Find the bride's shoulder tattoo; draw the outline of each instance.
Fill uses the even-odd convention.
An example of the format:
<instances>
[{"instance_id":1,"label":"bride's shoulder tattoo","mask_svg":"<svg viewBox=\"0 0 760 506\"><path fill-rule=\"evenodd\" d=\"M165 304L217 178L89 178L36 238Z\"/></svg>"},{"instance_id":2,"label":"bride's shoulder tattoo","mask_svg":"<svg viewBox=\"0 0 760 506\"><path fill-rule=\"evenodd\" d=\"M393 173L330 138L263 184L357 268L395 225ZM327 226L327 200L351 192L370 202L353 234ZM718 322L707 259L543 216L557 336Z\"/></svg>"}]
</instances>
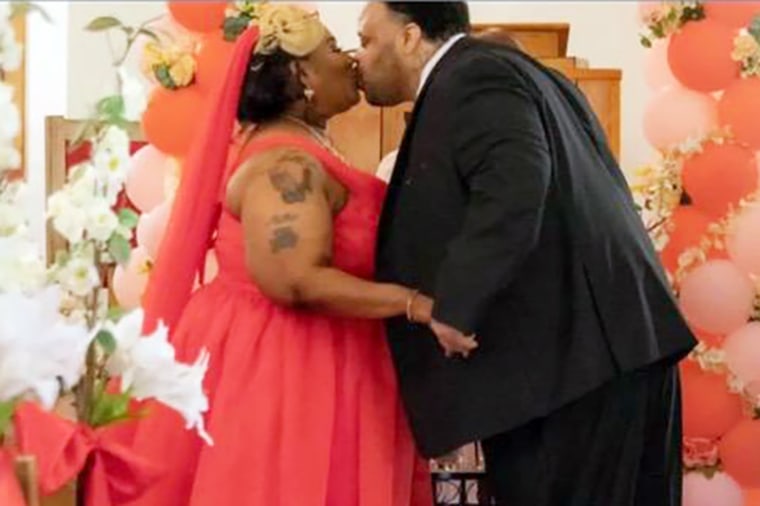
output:
<instances>
[{"instance_id":1,"label":"bride's shoulder tattoo","mask_svg":"<svg viewBox=\"0 0 760 506\"><path fill-rule=\"evenodd\" d=\"M314 190L314 176L320 169L320 165L312 156L297 150L285 150L276 159L268 171L269 182L279 194L284 202L288 204L293 204L305 202L307 198Z\"/></svg>"}]
</instances>

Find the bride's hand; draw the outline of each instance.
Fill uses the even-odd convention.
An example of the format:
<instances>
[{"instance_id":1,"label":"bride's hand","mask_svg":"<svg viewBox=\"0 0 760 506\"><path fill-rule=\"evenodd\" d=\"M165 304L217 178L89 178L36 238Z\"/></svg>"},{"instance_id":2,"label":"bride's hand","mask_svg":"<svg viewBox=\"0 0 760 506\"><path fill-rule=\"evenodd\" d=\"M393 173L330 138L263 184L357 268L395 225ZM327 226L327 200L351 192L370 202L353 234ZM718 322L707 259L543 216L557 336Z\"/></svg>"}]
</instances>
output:
<instances>
[{"instance_id":1,"label":"bride's hand","mask_svg":"<svg viewBox=\"0 0 760 506\"><path fill-rule=\"evenodd\" d=\"M422 294L417 294L411 304L411 314L413 322L424 325L429 325L432 320L432 312L434 303L433 299Z\"/></svg>"}]
</instances>

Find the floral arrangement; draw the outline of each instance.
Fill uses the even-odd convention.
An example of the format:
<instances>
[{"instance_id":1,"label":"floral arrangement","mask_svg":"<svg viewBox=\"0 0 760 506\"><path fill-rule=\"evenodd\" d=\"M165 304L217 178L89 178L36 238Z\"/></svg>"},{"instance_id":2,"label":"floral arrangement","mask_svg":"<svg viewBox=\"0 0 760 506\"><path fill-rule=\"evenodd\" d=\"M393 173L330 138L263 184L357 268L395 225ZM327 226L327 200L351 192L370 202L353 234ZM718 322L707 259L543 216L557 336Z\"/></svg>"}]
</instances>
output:
<instances>
[{"instance_id":1,"label":"floral arrangement","mask_svg":"<svg viewBox=\"0 0 760 506\"><path fill-rule=\"evenodd\" d=\"M691 21L697 21L705 18L704 4L699 1L678 0L680 1L661 1L655 6L646 10L643 21L648 33L640 35L640 42L643 46L648 48L652 46L653 40L666 38L680 30L686 24Z\"/></svg>"},{"instance_id":2,"label":"floral arrangement","mask_svg":"<svg viewBox=\"0 0 760 506\"><path fill-rule=\"evenodd\" d=\"M130 158L127 123L139 117L146 104L143 88L121 66L137 36L153 37L144 27L129 27L112 18L97 18L86 28L95 32L117 29L128 37L125 53L114 60L119 92L98 102L80 137L92 145L91 158L69 170L64 186L47 199L47 216L54 230L67 240L67 247L57 252L54 261L47 267L37 244L31 239L28 229L24 199L26 187L22 181L9 181L5 172L21 164L18 155L4 156L0 174L0 437L7 432L14 416L17 431L32 439L19 447L22 452L30 451L38 460L52 458L47 450L35 446L35 433L59 422L60 415L39 411L52 409L62 402L73 404L77 424L85 428L81 437L95 437L89 451L97 453L100 443L91 431L143 414L132 409L134 401L155 400L181 413L189 429L194 429L209 445L213 442L204 429L203 413L209 408L202 384L210 357L203 351L192 365L177 361L164 326L143 337L143 312L139 309L126 314L110 303L109 275L114 266L129 261L130 245L138 218L132 210L116 208L119 195L123 192ZM0 153L7 152L19 130L18 119L8 86L0 82ZM47 481L41 476L43 492L51 492L66 483ZM8 38L7 17L0 17L0 41ZM45 421L26 426L31 419ZM3 62L9 61L5 53L0 53Z\"/></svg>"},{"instance_id":3,"label":"floral arrangement","mask_svg":"<svg viewBox=\"0 0 760 506\"><path fill-rule=\"evenodd\" d=\"M749 27L734 38L734 49L731 56L734 61L741 62L742 70L742 77L760 76L760 16L754 18Z\"/></svg>"}]
</instances>

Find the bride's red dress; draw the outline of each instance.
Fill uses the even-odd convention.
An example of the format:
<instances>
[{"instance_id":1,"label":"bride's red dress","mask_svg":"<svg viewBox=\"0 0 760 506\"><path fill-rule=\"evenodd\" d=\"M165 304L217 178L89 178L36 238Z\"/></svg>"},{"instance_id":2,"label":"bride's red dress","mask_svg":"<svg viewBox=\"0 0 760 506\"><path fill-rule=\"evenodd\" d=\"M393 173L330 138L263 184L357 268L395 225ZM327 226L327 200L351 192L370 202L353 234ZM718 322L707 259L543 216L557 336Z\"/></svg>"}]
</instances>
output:
<instances>
[{"instance_id":1,"label":"bride's red dress","mask_svg":"<svg viewBox=\"0 0 760 506\"><path fill-rule=\"evenodd\" d=\"M133 506L430 506L432 502L427 465L416 453L401 404L382 321L341 318L278 306L261 293L248 275L244 260L243 228L236 217L222 209L215 244L219 267L218 277L193 295L171 337L180 359L192 362L203 348L210 350L211 360L205 384L211 405L205 421L215 446L206 446L195 433L186 431L179 416L160 406L151 406L150 415L141 422L135 439L135 450L163 465L170 473ZM347 205L333 220L333 266L357 276L372 280L376 231L386 186L379 179L350 167L327 150L303 137L278 135L250 141L230 156L230 168L256 153L281 145L301 148L320 160L325 170L346 187L350 195Z\"/></svg>"}]
</instances>

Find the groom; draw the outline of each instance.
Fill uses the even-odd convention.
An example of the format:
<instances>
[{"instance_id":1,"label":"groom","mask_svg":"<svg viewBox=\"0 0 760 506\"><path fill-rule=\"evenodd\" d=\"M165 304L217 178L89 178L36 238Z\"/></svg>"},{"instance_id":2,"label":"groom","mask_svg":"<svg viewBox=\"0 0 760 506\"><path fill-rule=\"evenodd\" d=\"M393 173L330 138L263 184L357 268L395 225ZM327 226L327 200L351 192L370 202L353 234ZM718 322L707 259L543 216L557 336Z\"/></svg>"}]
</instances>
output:
<instances>
[{"instance_id":1,"label":"groom","mask_svg":"<svg viewBox=\"0 0 760 506\"><path fill-rule=\"evenodd\" d=\"M380 279L415 287L435 298L434 321L429 329L400 318L388 322L390 342L413 431L422 452L429 457L439 456L473 440L482 440L491 488L501 504L512 506L680 506L680 402L677 363L696 343L678 310L665 275L632 201L626 182L584 97L570 82L518 50L469 37L469 10L464 2L374 2L367 5L360 20L361 49L357 55L367 101L383 107L414 100L414 109L401 145L380 224L377 264Z\"/></svg>"}]
</instances>

